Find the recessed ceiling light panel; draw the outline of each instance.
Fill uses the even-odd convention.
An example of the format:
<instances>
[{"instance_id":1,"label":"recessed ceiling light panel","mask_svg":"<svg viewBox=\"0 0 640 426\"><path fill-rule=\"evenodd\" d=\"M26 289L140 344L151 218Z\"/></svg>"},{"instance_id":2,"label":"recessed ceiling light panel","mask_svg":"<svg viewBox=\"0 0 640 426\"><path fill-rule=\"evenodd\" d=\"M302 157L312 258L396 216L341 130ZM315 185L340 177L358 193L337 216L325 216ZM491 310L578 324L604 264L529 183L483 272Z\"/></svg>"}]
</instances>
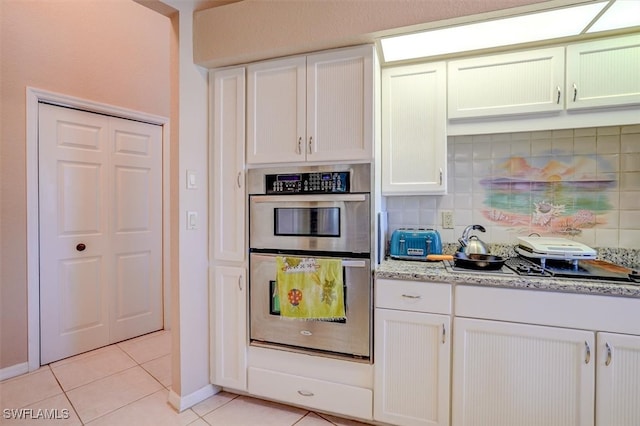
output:
<instances>
[{"instance_id":1,"label":"recessed ceiling light panel","mask_svg":"<svg viewBox=\"0 0 640 426\"><path fill-rule=\"evenodd\" d=\"M604 8L608 2L599 2L500 19L386 38L380 40L385 62L390 62L502 46L552 39L580 34ZM630 0L637 4L640 0Z\"/></svg>"},{"instance_id":2,"label":"recessed ceiling light panel","mask_svg":"<svg viewBox=\"0 0 640 426\"><path fill-rule=\"evenodd\" d=\"M640 0L616 0L594 24L589 28L587 32L590 33L623 28L627 28L635 26L640 26Z\"/></svg>"}]
</instances>

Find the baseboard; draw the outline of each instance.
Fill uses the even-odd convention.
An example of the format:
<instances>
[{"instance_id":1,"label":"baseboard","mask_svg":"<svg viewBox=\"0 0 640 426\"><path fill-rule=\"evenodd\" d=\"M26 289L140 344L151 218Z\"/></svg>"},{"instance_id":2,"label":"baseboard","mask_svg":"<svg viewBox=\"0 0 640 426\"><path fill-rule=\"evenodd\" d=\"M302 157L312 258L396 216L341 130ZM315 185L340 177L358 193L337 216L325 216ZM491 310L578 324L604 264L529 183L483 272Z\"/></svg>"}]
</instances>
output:
<instances>
[{"instance_id":1,"label":"baseboard","mask_svg":"<svg viewBox=\"0 0 640 426\"><path fill-rule=\"evenodd\" d=\"M222 390L218 387L210 384L188 395L182 396L178 395L172 388L169 393L168 401L179 413L214 395Z\"/></svg>"},{"instance_id":2,"label":"baseboard","mask_svg":"<svg viewBox=\"0 0 640 426\"><path fill-rule=\"evenodd\" d=\"M29 366L28 362L22 363L0 369L0 380L3 380L21 375L29 372Z\"/></svg>"}]
</instances>

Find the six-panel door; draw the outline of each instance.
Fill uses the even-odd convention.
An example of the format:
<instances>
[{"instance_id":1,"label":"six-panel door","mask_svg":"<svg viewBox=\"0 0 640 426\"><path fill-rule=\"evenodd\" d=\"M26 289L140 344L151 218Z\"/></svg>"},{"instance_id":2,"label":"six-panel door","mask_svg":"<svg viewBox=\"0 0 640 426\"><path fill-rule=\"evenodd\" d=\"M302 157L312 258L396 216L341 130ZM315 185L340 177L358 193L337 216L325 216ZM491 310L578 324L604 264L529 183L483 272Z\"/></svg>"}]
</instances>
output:
<instances>
[{"instance_id":1,"label":"six-panel door","mask_svg":"<svg viewBox=\"0 0 640 426\"><path fill-rule=\"evenodd\" d=\"M49 362L162 328L162 268L161 127L153 125L70 109L41 104L39 132L40 278L40 303L41 365Z\"/></svg>"}]
</instances>

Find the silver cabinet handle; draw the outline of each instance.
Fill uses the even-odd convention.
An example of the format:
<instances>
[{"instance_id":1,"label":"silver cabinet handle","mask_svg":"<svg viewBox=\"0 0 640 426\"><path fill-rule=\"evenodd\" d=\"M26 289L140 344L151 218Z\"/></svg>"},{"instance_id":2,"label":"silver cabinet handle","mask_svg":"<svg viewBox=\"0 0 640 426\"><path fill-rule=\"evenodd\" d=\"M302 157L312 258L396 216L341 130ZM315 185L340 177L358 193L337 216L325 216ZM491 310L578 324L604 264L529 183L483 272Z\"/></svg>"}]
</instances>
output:
<instances>
[{"instance_id":1,"label":"silver cabinet handle","mask_svg":"<svg viewBox=\"0 0 640 426\"><path fill-rule=\"evenodd\" d=\"M401 295L403 298L414 299L421 299L422 296L418 295L411 295L403 294Z\"/></svg>"},{"instance_id":2,"label":"silver cabinet handle","mask_svg":"<svg viewBox=\"0 0 640 426\"><path fill-rule=\"evenodd\" d=\"M591 352L590 347L587 341L585 341L585 352L586 350L585 359L585 364L588 364L590 361L591 356Z\"/></svg>"},{"instance_id":3,"label":"silver cabinet handle","mask_svg":"<svg viewBox=\"0 0 640 426\"><path fill-rule=\"evenodd\" d=\"M440 168L439 173L439 180L441 186L443 183L443 172L442 168Z\"/></svg>"},{"instance_id":4,"label":"silver cabinet handle","mask_svg":"<svg viewBox=\"0 0 640 426\"><path fill-rule=\"evenodd\" d=\"M312 154L312 147L313 141L312 137L309 137L308 149L308 153L311 154Z\"/></svg>"},{"instance_id":5,"label":"silver cabinet handle","mask_svg":"<svg viewBox=\"0 0 640 426\"><path fill-rule=\"evenodd\" d=\"M241 180L242 172L238 172L237 177L237 184L238 188L242 188L241 184Z\"/></svg>"},{"instance_id":6,"label":"silver cabinet handle","mask_svg":"<svg viewBox=\"0 0 640 426\"><path fill-rule=\"evenodd\" d=\"M442 343L445 344L446 340L446 330L444 322L442 325Z\"/></svg>"},{"instance_id":7,"label":"silver cabinet handle","mask_svg":"<svg viewBox=\"0 0 640 426\"><path fill-rule=\"evenodd\" d=\"M309 397L315 396L314 395L314 393L306 390L299 390L296 392L302 396Z\"/></svg>"},{"instance_id":8,"label":"silver cabinet handle","mask_svg":"<svg viewBox=\"0 0 640 426\"><path fill-rule=\"evenodd\" d=\"M576 102L577 96L577 86L574 82L573 84L573 102Z\"/></svg>"},{"instance_id":9,"label":"silver cabinet handle","mask_svg":"<svg viewBox=\"0 0 640 426\"><path fill-rule=\"evenodd\" d=\"M561 93L561 89L559 85L557 87L557 102L555 103L559 104L560 102Z\"/></svg>"},{"instance_id":10,"label":"silver cabinet handle","mask_svg":"<svg viewBox=\"0 0 640 426\"><path fill-rule=\"evenodd\" d=\"M238 287L241 292L243 289L242 281L242 277L238 277Z\"/></svg>"},{"instance_id":11,"label":"silver cabinet handle","mask_svg":"<svg viewBox=\"0 0 640 426\"><path fill-rule=\"evenodd\" d=\"M611 364L612 360L612 349L608 342L605 345L607 354L606 358L605 365L608 366Z\"/></svg>"},{"instance_id":12,"label":"silver cabinet handle","mask_svg":"<svg viewBox=\"0 0 640 426\"><path fill-rule=\"evenodd\" d=\"M302 137L299 137L297 145L297 153L300 154L301 154L301 151Z\"/></svg>"}]
</instances>

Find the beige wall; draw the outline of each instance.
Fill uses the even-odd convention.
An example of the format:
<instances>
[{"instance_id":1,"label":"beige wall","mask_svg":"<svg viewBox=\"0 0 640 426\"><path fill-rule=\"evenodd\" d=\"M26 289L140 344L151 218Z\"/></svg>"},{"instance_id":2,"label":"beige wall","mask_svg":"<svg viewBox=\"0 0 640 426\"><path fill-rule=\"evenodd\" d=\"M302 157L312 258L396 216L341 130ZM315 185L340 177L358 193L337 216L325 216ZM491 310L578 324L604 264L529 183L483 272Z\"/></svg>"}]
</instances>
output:
<instances>
[{"instance_id":1,"label":"beige wall","mask_svg":"<svg viewBox=\"0 0 640 426\"><path fill-rule=\"evenodd\" d=\"M453 22L460 17L496 11L510 14L506 9L542 3L547 3L546 7L579 0L336 0L293 1L289 0L245 0L240 2L197 12L194 23L194 59L196 63L209 67L217 67L306 52L372 42L376 37L396 32L399 28L406 32L408 27L422 28L436 21L449 20Z\"/></svg>"},{"instance_id":2,"label":"beige wall","mask_svg":"<svg viewBox=\"0 0 640 426\"><path fill-rule=\"evenodd\" d=\"M1 79L0 180L0 369L27 362L27 284L26 209L26 119L25 106L27 86L165 117L170 117L170 39L172 32L170 19L130 0L84 0L50 1L0 0Z\"/></svg>"}]
</instances>

